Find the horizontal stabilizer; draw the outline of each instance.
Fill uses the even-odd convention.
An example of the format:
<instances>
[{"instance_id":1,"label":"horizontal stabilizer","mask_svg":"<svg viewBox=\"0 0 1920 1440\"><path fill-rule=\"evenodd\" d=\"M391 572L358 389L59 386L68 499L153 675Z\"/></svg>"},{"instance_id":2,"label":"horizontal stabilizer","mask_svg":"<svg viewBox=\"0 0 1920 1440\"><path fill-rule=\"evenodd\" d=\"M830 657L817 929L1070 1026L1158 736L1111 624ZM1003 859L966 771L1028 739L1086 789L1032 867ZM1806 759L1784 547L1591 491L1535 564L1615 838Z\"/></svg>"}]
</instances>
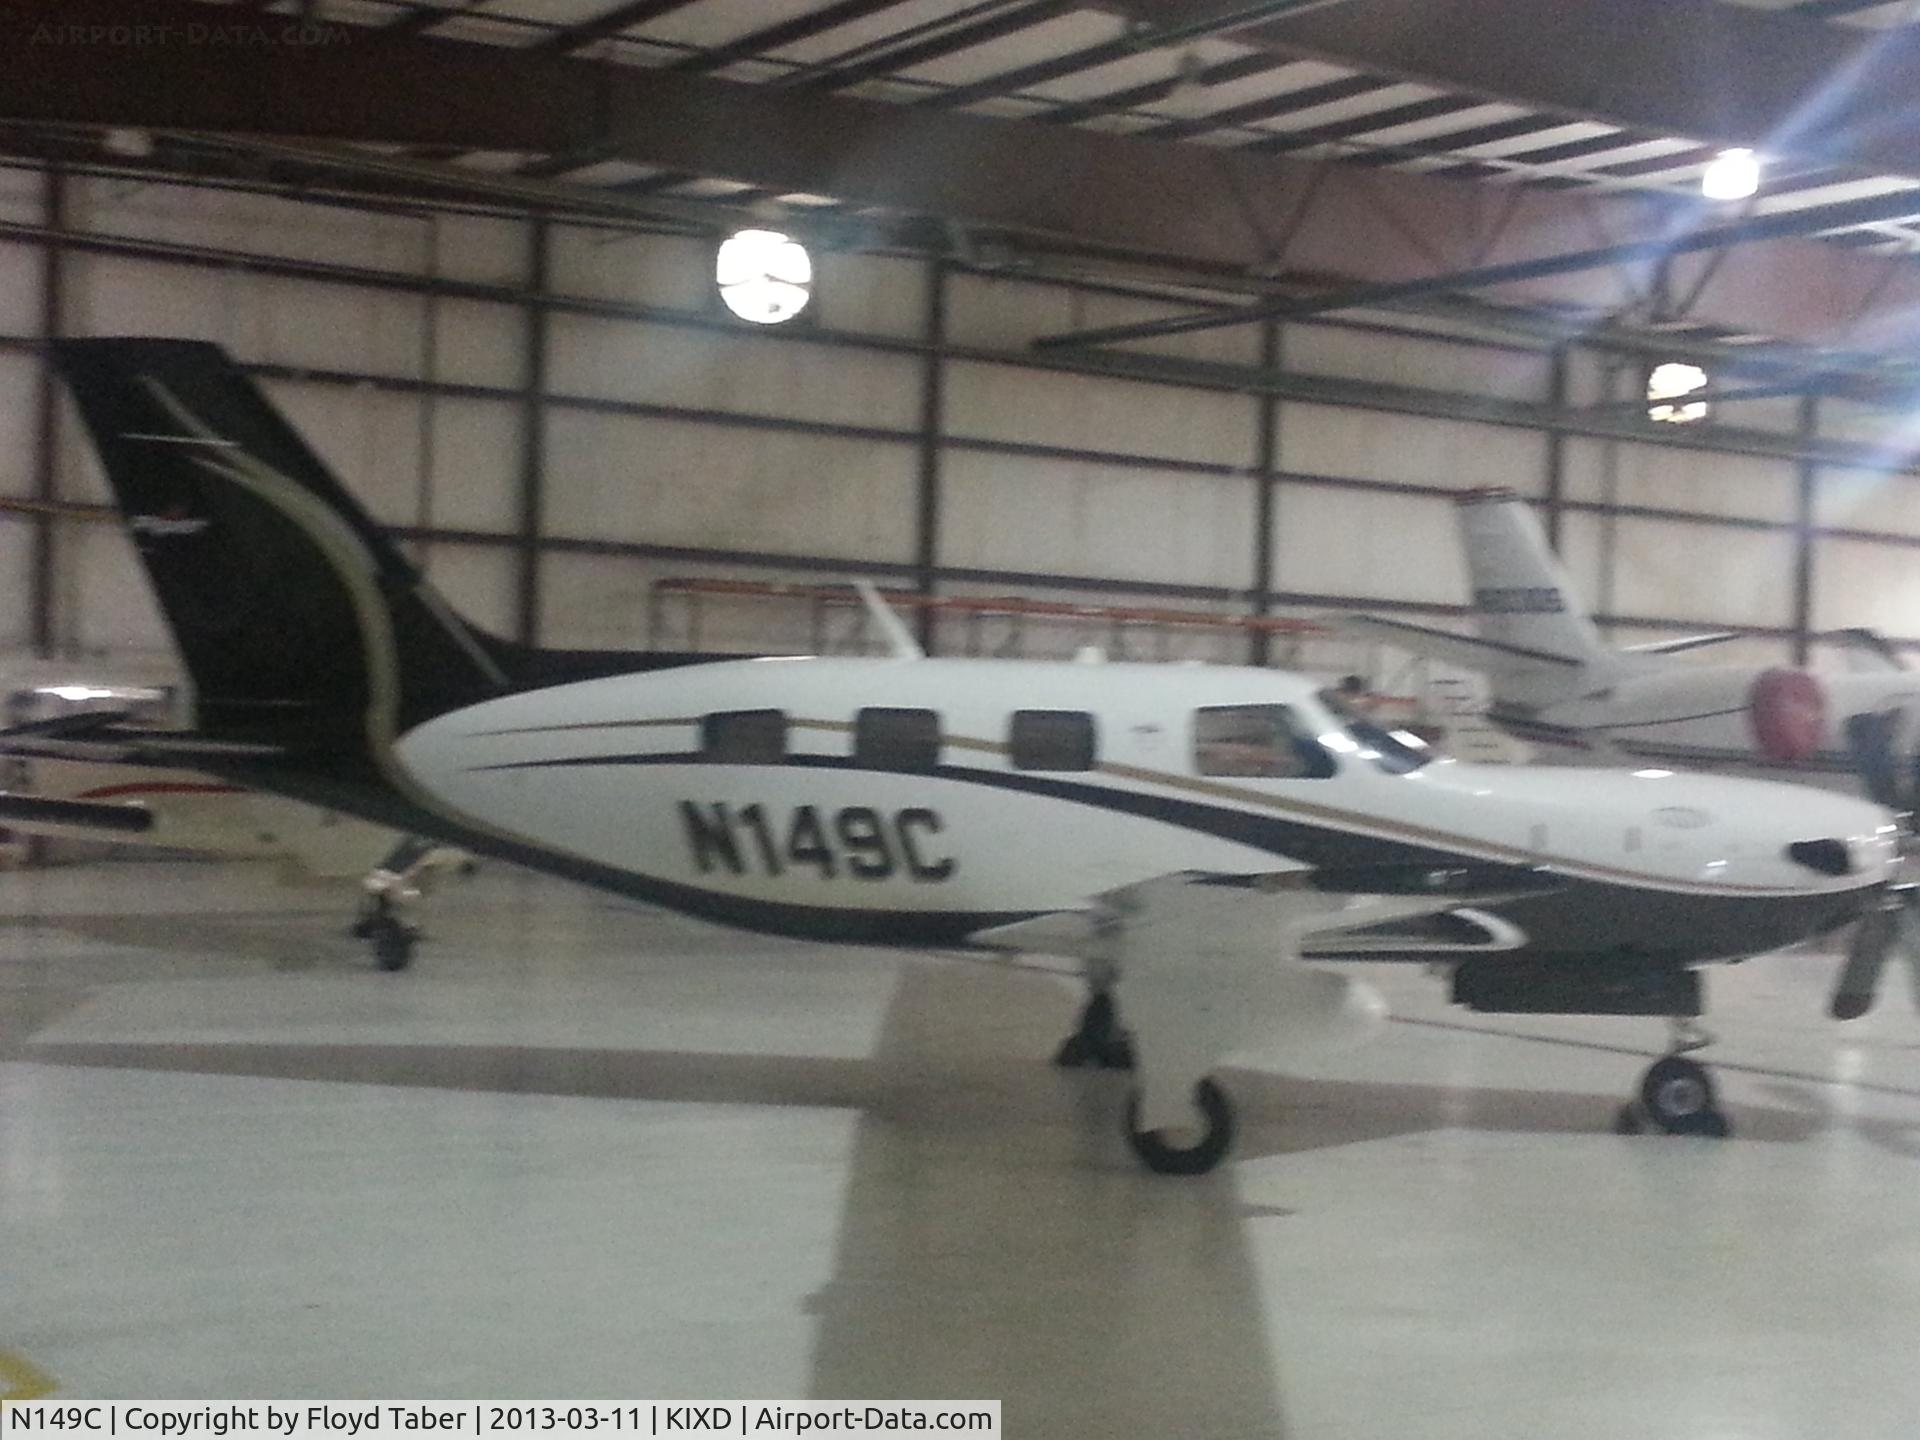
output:
<instances>
[{"instance_id":1,"label":"horizontal stabilizer","mask_svg":"<svg viewBox=\"0 0 1920 1440\"><path fill-rule=\"evenodd\" d=\"M0 825L28 831L44 828L96 834L105 839L124 840L149 833L154 827L154 815L141 805L0 793Z\"/></svg>"},{"instance_id":2,"label":"horizontal stabilizer","mask_svg":"<svg viewBox=\"0 0 1920 1440\"><path fill-rule=\"evenodd\" d=\"M1580 669L1583 663L1579 658L1384 617L1355 613L1322 616L1322 622L1338 632L1378 639L1417 655L1482 673L1508 675L1524 672L1561 675Z\"/></svg>"},{"instance_id":3,"label":"horizontal stabilizer","mask_svg":"<svg viewBox=\"0 0 1920 1440\"><path fill-rule=\"evenodd\" d=\"M1639 655L1670 655L1710 646L1741 638L1738 632L1723 632L1706 633L1667 640L1654 641L1622 647L1624 653Z\"/></svg>"},{"instance_id":4,"label":"horizontal stabilizer","mask_svg":"<svg viewBox=\"0 0 1920 1440\"><path fill-rule=\"evenodd\" d=\"M1848 646L1849 668L1859 673L1880 673L1903 672L1908 668L1905 658L1881 633L1866 627L1850 627L1838 631L1836 637Z\"/></svg>"},{"instance_id":5,"label":"horizontal stabilizer","mask_svg":"<svg viewBox=\"0 0 1920 1440\"><path fill-rule=\"evenodd\" d=\"M186 731L158 730L123 725L124 714L116 712L87 712L0 729L0 756L140 765L174 766L192 769L216 768L223 762L254 760L281 755L281 747L270 744L218 739Z\"/></svg>"}]
</instances>

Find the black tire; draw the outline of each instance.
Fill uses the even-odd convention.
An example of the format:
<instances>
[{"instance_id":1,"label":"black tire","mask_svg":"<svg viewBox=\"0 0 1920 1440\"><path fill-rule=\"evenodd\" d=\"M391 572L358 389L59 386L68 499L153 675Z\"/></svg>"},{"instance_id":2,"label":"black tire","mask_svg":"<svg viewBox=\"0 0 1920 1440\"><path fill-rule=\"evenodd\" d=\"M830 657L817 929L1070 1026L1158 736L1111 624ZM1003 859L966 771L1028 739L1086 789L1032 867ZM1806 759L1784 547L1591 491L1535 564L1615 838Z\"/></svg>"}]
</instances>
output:
<instances>
[{"instance_id":1,"label":"black tire","mask_svg":"<svg viewBox=\"0 0 1920 1440\"><path fill-rule=\"evenodd\" d=\"M1675 1133L1715 1139L1726 1139L1732 1135L1732 1127L1725 1114L1717 1110L1711 1110L1696 1117L1682 1130Z\"/></svg>"},{"instance_id":2,"label":"black tire","mask_svg":"<svg viewBox=\"0 0 1920 1440\"><path fill-rule=\"evenodd\" d=\"M1613 1125L1614 1133L1628 1136L1641 1134L1644 1128L1638 1106L1631 1102L1620 1107L1616 1114Z\"/></svg>"},{"instance_id":3,"label":"black tire","mask_svg":"<svg viewBox=\"0 0 1920 1440\"><path fill-rule=\"evenodd\" d=\"M1064 1038L1055 1052L1052 1063L1058 1068L1082 1068L1091 1065L1094 1060L1093 1052L1085 1036L1077 1031Z\"/></svg>"},{"instance_id":4,"label":"black tire","mask_svg":"<svg viewBox=\"0 0 1920 1440\"><path fill-rule=\"evenodd\" d=\"M1139 1096L1136 1090L1130 1098L1125 1121L1128 1140L1134 1151L1147 1168L1157 1174L1192 1175L1207 1173L1216 1167L1231 1147L1234 1135L1233 1112L1231 1102L1217 1083L1209 1078L1200 1081L1195 1089L1194 1098L1206 1123L1205 1132L1194 1146L1182 1148L1171 1145L1161 1139L1162 1131L1143 1131L1139 1125Z\"/></svg>"},{"instance_id":5,"label":"black tire","mask_svg":"<svg viewBox=\"0 0 1920 1440\"><path fill-rule=\"evenodd\" d=\"M374 938L374 951L378 968L386 973L404 971L412 962L417 934L407 926L390 922L380 928Z\"/></svg>"},{"instance_id":6,"label":"black tire","mask_svg":"<svg viewBox=\"0 0 1920 1440\"><path fill-rule=\"evenodd\" d=\"M1645 1072L1640 1087L1640 1103L1646 1117L1665 1132L1676 1134L1706 1133L1701 1127L1711 1123L1706 1117L1717 1116L1715 1088L1710 1074L1704 1066L1685 1057L1669 1055L1658 1060Z\"/></svg>"}]
</instances>

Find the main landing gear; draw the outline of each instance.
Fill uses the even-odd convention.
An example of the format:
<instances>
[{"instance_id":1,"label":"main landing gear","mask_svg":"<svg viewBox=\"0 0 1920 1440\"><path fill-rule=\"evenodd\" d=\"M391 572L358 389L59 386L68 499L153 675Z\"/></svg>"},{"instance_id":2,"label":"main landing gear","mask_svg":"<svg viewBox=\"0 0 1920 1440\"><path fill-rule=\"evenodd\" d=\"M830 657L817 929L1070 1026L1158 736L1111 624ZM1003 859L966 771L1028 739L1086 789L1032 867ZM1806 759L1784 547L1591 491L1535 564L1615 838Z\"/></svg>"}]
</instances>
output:
<instances>
[{"instance_id":1,"label":"main landing gear","mask_svg":"<svg viewBox=\"0 0 1920 1440\"><path fill-rule=\"evenodd\" d=\"M1149 1170L1162 1174L1189 1175L1203 1174L1215 1168L1230 1149L1235 1134L1232 1101L1210 1076L1199 1081L1194 1090L1193 1102L1198 1124L1144 1130L1140 1123L1141 1097L1137 1089L1130 1095L1126 1118L1126 1135L1133 1152Z\"/></svg>"},{"instance_id":2,"label":"main landing gear","mask_svg":"<svg viewBox=\"0 0 1920 1440\"><path fill-rule=\"evenodd\" d=\"M1620 1108L1614 1126L1618 1134L1637 1134L1651 1127L1669 1134L1724 1138L1731 1134L1730 1122L1717 1106L1716 1090L1709 1070L1685 1054L1710 1044L1710 1037L1690 1020L1676 1019L1670 1052L1652 1064L1642 1077L1637 1097Z\"/></svg>"},{"instance_id":3,"label":"main landing gear","mask_svg":"<svg viewBox=\"0 0 1920 1440\"><path fill-rule=\"evenodd\" d=\"M1125 1120L1125 1137L1136 1156L1152 1172L1171 1175L1198 1175L1213 1170L1230 1150L1235 1133L1231 1100L1215 1080L1205 1076L1192 1087L1192 1122L1150 1129L1141 1124L1142 1096L1138 1085L1130 1092ZM1061 1043L1053 1059L1057 1067L1132 1071L1136 1067L1132 1035L1120 1024L1118 1009L1110 984L1096 983L1081 1012L1077 1028Z\"/></svg>"},{"instance_id":4,"label":"main landing gear","mask_svg":"<svg viewBox=\"0 0 1920 1440\"><path fill-rule=\"evenodd\" d=\"M1058 1068L1134 1069L1134 1053L1131 1035L1119 1025L1117 1007L1110 986L1096 986L1083 1007L1077 1028L1058 1047L1053 1062Z\"/></svg>"},{"instance_id":5,"label":"main landing gear","mask_svg":"<svg viewBox=\"0 0 1920 1440\"><path fill-rule=\"evenodd\" d=\"M1351 927L1355 900L1348 892L1319 890L1299 871L1255 878L1182 871L1104 892L1081 926L1068 930L1051 916L1038 931L1018 923L993 933L1010 949L1041 938L1050 953L1074 955L1085 964L1090 994L1075 1032L1058 1048L1056 1064L1128 1070L1132 1089L1122 1133L1141 1163L1158 1174L1190 1176L1213 1171L1227 1155L1235 1134L1233 1106L1213 1074L1222 1061L1257 1044L1269 1047L1284 1034L1295 1039L1318 1039L1370 1006L1357 1005L1353 981L1299 964L1297 936L1336 910Z\"/></svg>"}]
</instances>

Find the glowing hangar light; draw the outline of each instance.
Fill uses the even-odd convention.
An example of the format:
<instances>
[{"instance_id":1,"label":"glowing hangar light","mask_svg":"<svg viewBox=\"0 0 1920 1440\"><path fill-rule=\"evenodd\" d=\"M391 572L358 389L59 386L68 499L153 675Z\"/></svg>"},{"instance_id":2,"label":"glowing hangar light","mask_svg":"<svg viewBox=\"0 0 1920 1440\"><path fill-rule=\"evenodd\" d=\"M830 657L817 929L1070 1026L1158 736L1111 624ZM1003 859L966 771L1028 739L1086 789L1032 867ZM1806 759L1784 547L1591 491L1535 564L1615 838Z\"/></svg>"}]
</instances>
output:
<instances>
[{"instance_id":1,"label":"glowing hangar light","mask_svg":"<svg viewBox=\"0 0 1920 1440\"><path fill-rule=\"evenodd\" d=\"M1647 381L1648 418L1655 422L1683 423L1697 421L1706 417L1709 408L1706 399L1672 403L1707 387L1708 376L1701 367L1681 362L1666 362L1654 368Z\"/></svg>"},{"instance_id":2,"label":"glowing hangar light","mask_svg":"<svg viewBox=\"0 0 1920 1440\"><path fill-rule=\"evenodd\" d=\"M1702 176L1701 188L1704 198L1719 201L1730 201L1748 198L1758 192L1761 176L1761 163L1754 151L1747 148L1733 148L1722 151L1706 168Z\"/></svg>"},{"instance_id":3,"label":"glowing hangar light","mask_svg":"<svg viewBox=\"0 0 1920 1440\"><path fill-rule=\"evenodd\" d=\"M714 277L723 301L733 314L755 324L777 324L793 318L805 308L810 298L812 278L811 257L801 244L782 233L757 228L735 232L719 246Z\"/></svg>"}]
</instances>

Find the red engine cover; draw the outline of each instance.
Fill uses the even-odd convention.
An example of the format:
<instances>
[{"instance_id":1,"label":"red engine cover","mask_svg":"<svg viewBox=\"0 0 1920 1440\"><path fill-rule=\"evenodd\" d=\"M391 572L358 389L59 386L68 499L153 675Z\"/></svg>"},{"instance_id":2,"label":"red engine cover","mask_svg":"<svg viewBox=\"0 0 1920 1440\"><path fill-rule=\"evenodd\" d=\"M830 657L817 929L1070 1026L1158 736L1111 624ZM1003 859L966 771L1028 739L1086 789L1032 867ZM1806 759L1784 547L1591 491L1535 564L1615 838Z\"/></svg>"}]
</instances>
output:
<instances>
[{"instance_id":1,"label":"red engine cover","mask_svg":"<svg viewBox=\"0 0 1920 1440\"><path fill-rule=\"evenodd\" d=\"M1749 716L1757 749L1766 759L1776 762L1793 762L1806 759L1818 752L1826 730L1826 698L1818 679L1802 670L1775 667L1761 673L1752 684L1749 699Z\"/></svg>"}]
</instances>

